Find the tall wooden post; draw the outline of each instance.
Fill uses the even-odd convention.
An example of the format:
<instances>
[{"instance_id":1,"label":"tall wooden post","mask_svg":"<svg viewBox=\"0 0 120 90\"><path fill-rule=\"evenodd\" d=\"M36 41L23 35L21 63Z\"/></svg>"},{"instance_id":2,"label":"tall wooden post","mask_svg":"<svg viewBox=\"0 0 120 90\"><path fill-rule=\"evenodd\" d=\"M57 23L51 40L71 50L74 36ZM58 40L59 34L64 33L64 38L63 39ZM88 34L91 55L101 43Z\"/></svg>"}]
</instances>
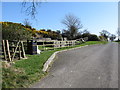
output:
<instances>
[{"instance_id":1,"label":"tall wooden post","mask_svg":"<svg viewBox=\"0 0 120 90\"><path fill-rule=\"evenodd\" d=\"M8 60L11 61L11 57L9 47L9 43L7 39L6 41L6 45L8 57Z\"/></svg>"},{"instance_id":2,"label":"tall wooden post","mask_svg":"<svg viewBox=\"0 0 120 90\"><path fill-rule=\"evenodd\" d=\"M19 46L19 59L21 59L21 46Z\"/></svg>"},{"instance_id":3,"label":"tall wooden post","mask_svg":"<svg viewBox=\"0 0 120 90\"><path fill-rule=\"evenodd\" d=\"M4 56L4 59L7 60L6 51L5 44L5 40L2 40L2 44Z\"/></svg>"},{"instance_id":4,"label":"tall wooden post","mask_svg":"<svg viewBox=\"0 0 120 90\"><path fill-rule=\"evenodd\" d=\"M23 42L22 40L21 42L22 54L23 58L26 58L24 47Z\"/></svg>"}]
</instances>

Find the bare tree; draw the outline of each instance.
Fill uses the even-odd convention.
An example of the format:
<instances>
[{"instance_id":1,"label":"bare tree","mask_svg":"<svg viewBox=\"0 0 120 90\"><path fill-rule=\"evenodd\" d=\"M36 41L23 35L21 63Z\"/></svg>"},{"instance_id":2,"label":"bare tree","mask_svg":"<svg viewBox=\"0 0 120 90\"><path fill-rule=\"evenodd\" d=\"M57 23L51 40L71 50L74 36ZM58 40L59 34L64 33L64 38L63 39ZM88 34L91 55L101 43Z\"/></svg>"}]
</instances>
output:
<instances>
[{"instance_id":1,"label":"bare tree","mask_svg":"<svg viewBox=\"0 0 120 90\"><path fill-rule=\"evenodd\" d=\"M68 35L69 39L74 39L76 36L78 32L78 30L82 28L83 27L80 20L78 20L80 19L75 16L71 14L69 14L64 17L66 18L62 20L62 22L67 28L68 29L64 31L67 32L67 37Z\"/></svg>"},{"instance_id":2,"label":"bare tree","mask_svg":"<svg viewBox=\"0 0 120 90\"><path fill-rule=\"evenodd\" d=\"M23 22L24 25L27 26L31 26L31 24L29 20L27 19L26 18Z\"/></svg>"},{"instance_id":3,"label":"bare tree","mask_svg":"<svg viewBox=\"0 0 120 90\"><path fill-rule=\"evenodd\" d=\"M32 29L32 25L31 27L32 23L29 23L31 22L27 19L26 18L23 22L23 24L24 24L26 28L28 28Z\"/></svg>"},{"instance_id":4,"label":"bare tree","mask_svg":"<svg viewBox=\"0 0 120 90\"><path fill-rule=\"evenodd\" d=\"M35 18L35 17L37 13L37 7L40 5L41 1L42 0L24 0L22 3L23 8L25 13L28 15L29 15L33 18Z\"/></svg>"}]
</instances>

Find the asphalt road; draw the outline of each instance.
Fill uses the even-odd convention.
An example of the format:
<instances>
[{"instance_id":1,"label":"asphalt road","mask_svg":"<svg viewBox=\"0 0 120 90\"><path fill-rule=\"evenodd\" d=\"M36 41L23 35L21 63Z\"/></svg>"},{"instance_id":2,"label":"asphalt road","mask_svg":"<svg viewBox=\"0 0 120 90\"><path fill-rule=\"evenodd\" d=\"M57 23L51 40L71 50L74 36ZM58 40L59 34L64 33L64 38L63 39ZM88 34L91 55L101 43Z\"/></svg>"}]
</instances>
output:
<instances>
[{"instance_id":1,"label":"asphalt road","mask_svg":"<svg viewBox=\"0 0 120 90\"><path fill-rule=\"evenodd\" d=\"M55 61L51 68L49 72L49 75L47 76L39 82L38 82L31 87L34 88L118 88L118 44L116 43L108 43L110 44L102 45L93 45L86 47L80 48L80 49L63 52L60 53L56 56Z\"/></svg>"}]
</instances>

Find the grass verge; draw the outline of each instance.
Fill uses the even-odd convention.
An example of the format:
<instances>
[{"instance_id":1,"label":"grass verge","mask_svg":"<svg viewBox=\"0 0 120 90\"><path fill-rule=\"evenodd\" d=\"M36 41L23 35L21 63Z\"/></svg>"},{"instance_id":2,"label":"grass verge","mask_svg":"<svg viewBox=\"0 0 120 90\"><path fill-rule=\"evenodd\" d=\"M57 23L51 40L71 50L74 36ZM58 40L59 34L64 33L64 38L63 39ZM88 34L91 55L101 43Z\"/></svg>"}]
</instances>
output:
<instances>
[{"instance_id":1,"label":"grass verge","mask_svg":"<svg viewBox=\"0 0 120 90\"><path fill-rule=\"evenodd\" d=\"M63 50L73 48L87 45L100 44L105 44L108 42L92 41L88 41L90 42L86 42L82 44L73 46L74 47L66 47L60 48L53 50L47 50L40 53L42 54L38 55L27 55L28 57L28 59L15 61L15 65L14 63L11 67L8 68L2 67L2 71L3 73L2 72L3 78L2 76L3 80L2 87L5 88L16 88L27 87L35 82L39 80L47 74L48 73L46 73L42 71L44 63L48 60L48 59L54 52ZM3 65L4 67L4 62Z\"/></svg>"}]
</instances>

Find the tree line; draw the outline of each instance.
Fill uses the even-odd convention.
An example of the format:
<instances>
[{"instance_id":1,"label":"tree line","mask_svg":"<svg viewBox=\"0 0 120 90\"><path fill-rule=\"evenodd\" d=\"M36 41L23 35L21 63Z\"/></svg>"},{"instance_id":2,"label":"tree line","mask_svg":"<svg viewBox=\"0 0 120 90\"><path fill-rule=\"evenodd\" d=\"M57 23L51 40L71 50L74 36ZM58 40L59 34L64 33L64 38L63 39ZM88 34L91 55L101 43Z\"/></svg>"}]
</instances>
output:
<instances>
[{"instance_id":1,"label":"tree line","mask_svg":"<svg viewBox=\"0 0 120 90\"><path fill-rule=\"evenodd\" d=\"M82 38L87 37L88 37L88 41L100 41L100 40L104 41L108 41L108 37L112 42L116 37L114 34L110 34L107 30L103 30L100 32L100 36L94 35L96 34L91 34L87 29L82 31L79 29L82 29L83 25L82 25L80 20L76 16L69 14L67 15L66 15L64 19L63 18L62 22L66 27L66 29L60 30L43 29L37 30L31 26L31 23L27 20L24 21L23 24L19 23L7 22L1 22L2 26L2 38L5 40L25 40L35 38L50 38L54 40L61 40L63 38L67 38L69 40L73 40ZM118 34L120 34L120 31L118 31Z\"/></svg>"},{"instance_id":2,"label":"tree line","mask_svg":"<svg viewBox=\"0 0 120 90\"><path fill-rule=\"evenodd\" d=\"M12 39L19 40L35 38L50 38L56 40L60 40L65 37L69 40L73 40L82 38L87 37L88 37L88 41L97 41L101 40L104 41L108 41L108 39L112 41L117 37L113 34L112 34L106 30L103 30L101 31L99 36L95 35L96 34L91 34L87 29L82 31L83 26L79 18L72 14L67 14L69 15L66 15L64 19L63 19L61 23L65 25L66 29L60 30L43 29L37 30L31 26L31 23L27 20L29 19L24 19L26 20L22 23L24 24L19 23L9 22L1 22L2 26L2 35L3 39L7 39L10 40L8 39L14 40ZM39 6L41 1L40 2L35 0L31 0L31 3L27 3L27 0L23 0L25 1L22 3L22 7L23 6L25 10L24 10L27 15L31 15L32 19L33 17L34 19L37 12L37 6ZM120 30L118 30L118 36L120 36Z\"/></svg>"},{"instance_id":3,"label":"tree line","mask_svg":"<svg viewBox=\"0 0 120 90\"><path fill-rule=\"evenodd\" d=\"M100 33L100 34L99 38L97 35L91 34L89 34L91 33L85 30L81 33L80 31L79 33L79 29L81 29L83 27L79 19L80 18L78 18L73 15L67 15L63 21L61 22L67 27L67 31L66 29L62 30L62 35L63 37L67 37L69 39L75 39L80 38L86 36L90 38L87 40L108 40L108 39L112 41L117 37L115 35L110 33L106 30L102 30ZM32 3L27 3L28 0L24 0L24 3L23 1L22 5L24 8L24 12L28 15L29 15L33 18L35 18L35 16L37 12L37 7L40 6L42 0L30 0L31 2ZM117 32L118 36L118 40L120 40L120 32L119 28Z\"/></svg>"},{"instance_id":4,"label":"tree line","mask_svg":"<svg viewBox=\"0 0 120 90\"><path fill-rule=\"evenodd\" d=\"M36 38L36 39L45 38L50 38L54 40L62 40L62 38L67 38L69 40L74 40L86 37L88 37L88 41L107 41L109 37L112 41L117 37L113 34L110 34L108 31L104 30L103 29L100 33L100 36L94 35L96 34L92 34L87 30L80 31L78 30L82 28L82 24L80 23L79 19L74 16L65 16L68 18L63 19L62 23L66 25L64 26L68 26L67 27L66 31L65 29L61 30L63 31L59 30L43 29L37 30L30 25L30 22L29 22L25 20L24 24L19 23L7 22L0 22L1 25L2 23L2 38L5 40L26 40Z\"/></svg>"},{"instance_id":5,"label":"tree line","mask_svg":"<svg viewBox=\"0 0 120 90\"><path fill-rule=\"evenodd\" d=\"M80 31L81 28L82 30L83 25L81 23L80 19L77 17L71 14L67 14L69 15L66 15L62 22L66 27L67 29L62 31L64 32L62 33L63 37L66 37L71 40L76 39L87 37L88 37L88 41L100 41L98 40L108 41L108 39L112 41L117 37L113 34L112 34L106 30L102 30L100 33L100 34L99 38L97 35L93 34L91 34L88 30Z\"/></svg>"}]
</instances>

